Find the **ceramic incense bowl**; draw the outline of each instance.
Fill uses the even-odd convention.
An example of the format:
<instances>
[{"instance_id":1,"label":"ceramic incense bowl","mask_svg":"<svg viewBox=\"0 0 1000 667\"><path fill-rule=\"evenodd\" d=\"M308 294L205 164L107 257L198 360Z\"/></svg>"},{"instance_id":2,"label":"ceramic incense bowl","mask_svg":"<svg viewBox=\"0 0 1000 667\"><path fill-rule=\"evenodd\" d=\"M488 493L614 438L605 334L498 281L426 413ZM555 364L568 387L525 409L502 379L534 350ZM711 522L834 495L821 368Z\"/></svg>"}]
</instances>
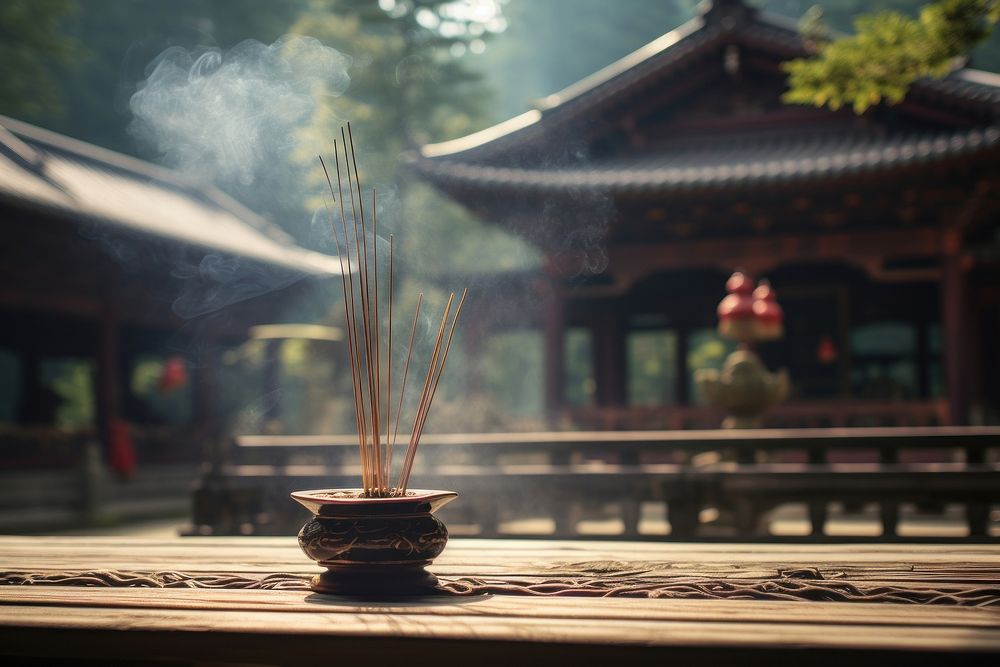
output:
<instances>
[{"instance_id":1,"label":"ceramic incense bowl","mask_svg":"<svg viewBox=\"0 0 1000 667\"><path fill-rule=\"evenodd\" d=\"M443 551L448 538L447 527L432 513L458 496L456 492L433 490L411 490L403 497L375 498L363 497L359 489L328 489L292 492L291 496L313 514L313 518L303 526L298 535L299 545L307 556L327 570L312 580L312 589L319 593L361 596L386 596L423 594L435 590L438 579L424 568Z\"/></svg>"}]
</instances>

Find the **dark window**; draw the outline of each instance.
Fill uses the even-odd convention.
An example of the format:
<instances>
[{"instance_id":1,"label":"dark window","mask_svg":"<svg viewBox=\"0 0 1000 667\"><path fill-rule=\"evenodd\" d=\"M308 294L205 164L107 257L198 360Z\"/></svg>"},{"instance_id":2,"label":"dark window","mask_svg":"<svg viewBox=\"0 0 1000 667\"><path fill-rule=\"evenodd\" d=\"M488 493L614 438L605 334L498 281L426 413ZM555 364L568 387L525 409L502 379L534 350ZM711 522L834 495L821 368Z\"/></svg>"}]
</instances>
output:
<instances>
[{"instance_id":1,"label":"dark window","mask_svg":"<svg viewBox=\"0 0 1000 667\"><path fill-rule=\"evenodd\" d=\"M911 323L899 322L880 322L853 328L850 334L852 369L852 393L855 397L873 399L909 399L919 395L917 327Z\"/></svg>"}]
</instances>

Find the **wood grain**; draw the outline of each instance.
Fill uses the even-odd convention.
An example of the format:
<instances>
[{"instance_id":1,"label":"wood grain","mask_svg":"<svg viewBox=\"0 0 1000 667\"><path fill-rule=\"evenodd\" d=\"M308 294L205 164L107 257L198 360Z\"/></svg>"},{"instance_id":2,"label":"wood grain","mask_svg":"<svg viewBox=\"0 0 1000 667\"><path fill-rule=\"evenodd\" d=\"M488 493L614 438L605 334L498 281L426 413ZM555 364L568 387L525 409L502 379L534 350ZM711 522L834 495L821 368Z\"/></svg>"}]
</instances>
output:
<instances>
[{"instance_id":1,"label":"wood grain","mask_svg":"<svg viewBox=\"0 0 1000 667\"><path fill-rule=\"evenodd\" d=\"M592 658L652 665L683 657L709 664L735 655L772 664L831 664L849 659L860 664L946 664L944 653L962 653L962 663L995 659L1000 652L1000 607L791 601L532 597L521 595L446 596L398 601L363 601L321 596L302 590L261 590L39 586L0 586L0 655L86 658L102 661L156 659L284 664L334 655L345 657L375 650L381 655L417 656L415 664L425 664L436 651L484 664L558 656L585 663ZM900 587L918 591L999 587L1000 547L987 545L739 545L467 540L455 539L432 568L443 578L475 577L510 583L536 583L561 579L689 585L710 580L749 584L773 580L810 581L810 577L867 588ZM306 576L317 571L288 538L197 538L182 540L136 541L120 538L0 538L0 573L30 572L45 573L115 569L195 572L263 577L273 572Z\"/></svg>"}]
</instances>

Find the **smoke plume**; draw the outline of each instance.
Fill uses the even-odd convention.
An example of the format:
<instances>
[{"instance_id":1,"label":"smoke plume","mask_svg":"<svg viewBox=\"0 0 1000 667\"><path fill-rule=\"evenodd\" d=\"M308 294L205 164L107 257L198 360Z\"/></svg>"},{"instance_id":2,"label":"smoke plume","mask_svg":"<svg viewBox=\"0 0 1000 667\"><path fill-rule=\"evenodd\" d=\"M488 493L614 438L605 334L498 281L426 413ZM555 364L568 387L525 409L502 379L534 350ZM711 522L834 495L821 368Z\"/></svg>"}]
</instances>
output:
<instances>
[{"instance_id":1,"label":"smoke plume","mask_svg":"<svg viewBox=\"0 0 1000 667\"><path fill-rule=\"evenodd\" d=\"M157 161L199 179L213 182L260 212L272 214L281 197L304 194L295 184L300 174L292 167L290 158L300 130L316 108L321 97L341 94L348 86L348 57L310 37L284 36L269 46L254 40L246 40L224 53L217 49L190 51L176 46L166 50L147 67L145 80L140 83L129 104L134 118L129 129L143 147L155 153Z\"/></svg>"}]
</instances>

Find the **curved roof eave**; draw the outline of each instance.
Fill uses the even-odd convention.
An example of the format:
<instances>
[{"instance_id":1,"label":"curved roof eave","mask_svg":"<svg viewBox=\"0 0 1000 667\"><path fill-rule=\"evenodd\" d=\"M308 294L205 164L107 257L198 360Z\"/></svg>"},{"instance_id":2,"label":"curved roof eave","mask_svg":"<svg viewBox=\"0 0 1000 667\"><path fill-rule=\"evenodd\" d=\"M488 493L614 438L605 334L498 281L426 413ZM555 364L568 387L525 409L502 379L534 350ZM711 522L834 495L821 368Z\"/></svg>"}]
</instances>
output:
<instances>
[{"instance_id":1,"label":"curved roof eave","mask_svg":"<svg viewBox=\"0 0 1000 667\"><path fill-rule=\"evenodd\" d=\"M195 182L174 171L14 120L0 116L0 197L12 204L68 219L94 221L188 245L252 260L313 276L341 275L339 258L296 246L288 234L213 186Z\"/></svg>"},{"instance_id":2,"label":"curved roof eave","mask_svg":"<svg viewBox=\"0 0 1000 667\"><path fill-rule=\"evenodd\" d=\"M422 146L418 151L422 158L452 158L490 144L506 140L536 126L549 114L589 94L676 46L686 39L699 33L705 25L702 17L697 17L663 35L617 61L573 84L536 102L533 109L483 130L452 140Z\"/></svg>"},{"instance_id":3,"label":"curved roof eave","mask_svg":"<svg viewBox=\"0 0 1000 667\"><path fill-rule=\"evenodd\" d=\"M681 60L693 50L683 47L727 34L737 34L757 44L769 45L783 53L808 54L800 39L795 20L753 9L743 14L739 22L708 22L700 16L665 34L599 71L539 101L533 109L511 119L464 137L420 147L419 158L446 161L479 158L525 140L542 131L546 121L556 113L585 102L585 97L595 101L628 87L624 80L639 69L652 66L655 60L677 52L677 57L655 65L659 67L667 67ZM1000 107L1000 74L964 68L956 70L943 79L925 79L914 84L917 90ZM602 95L602 90L612 87L617 89Z\"/></svg>"},{"instance_id":4,"label":"curved roof eave","mask_svg":"<svg viewBox=\"0 0 1000 667\"><path fill-rule=\"evenodd\" d=\"M812 142L777 144L765 153L752 149L744 151L743 159L730 153L714 163L704 160L704 154L690 153L696 158L685 161L674 156L647 159L638 165L616 162L593 165L587 168L515 168L452 162L418 161L416 167L430 182L469 190L507 188L529 192L550 193L587 189L612 193L677 191L790 183L821 177L833 177L875 173L904 168L915 168L960 157L972 157L1000 149L1000 125L948 133L928 133L903 138L861 141L853 145L818 144Z\"/></svg>"}]
</instances>

